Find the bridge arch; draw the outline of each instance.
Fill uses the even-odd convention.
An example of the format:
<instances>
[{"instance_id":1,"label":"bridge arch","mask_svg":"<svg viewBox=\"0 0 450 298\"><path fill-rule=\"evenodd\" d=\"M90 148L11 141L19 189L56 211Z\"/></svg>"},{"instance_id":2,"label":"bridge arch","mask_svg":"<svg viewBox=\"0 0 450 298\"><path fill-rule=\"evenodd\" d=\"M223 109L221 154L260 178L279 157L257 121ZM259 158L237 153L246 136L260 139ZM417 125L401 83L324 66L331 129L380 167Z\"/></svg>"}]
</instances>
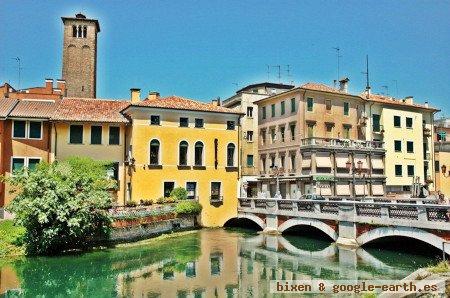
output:
<instances>
[{"instance_id":1,"label":"bridge arch","mask_svg":"<svg viewBox=\"0 0 450 298\"><path fill-rule=\"evenodd\" d=\"M408 227L380 227L368 231L364 233L357 237L356 242L361 246L372 241L382 238L387 237L391 237L395 236L404 237L415 239L429 244L442 251L444 239L436 235L424 230L416 228ZM447 244L444 251L448 254L450 254L450 248Z\"/></svg>"},{"instance_id":2,"label":"bridge arch","mask_svg":"<svg viewBox=\"0 0 450 298\"><path fill-rule=\"evenodd\" d=\"M318 229L323 232L327 235L333 240L335 241L339 238L335 230L325 223L321 221L316 219L297 218L293 218L286 221L278 227L278 232L282 233L288 229L295 226L311 226Z\"/></svg>"},{"instance_id":3,"label":"bridge arch","mask_svg":"<svg viewBox=\"0 0 450 298\"><path fill-rule=\"evenodd\" d=\"M246 219L251 221L257 225L263 230L266 228L266 225L264 221L259 217L255 215L251 214L239 214L235 217L229 218L229 219L225 221L223 225L224 225L228 222L234 219Z\"/></svg>"}]
</instances>

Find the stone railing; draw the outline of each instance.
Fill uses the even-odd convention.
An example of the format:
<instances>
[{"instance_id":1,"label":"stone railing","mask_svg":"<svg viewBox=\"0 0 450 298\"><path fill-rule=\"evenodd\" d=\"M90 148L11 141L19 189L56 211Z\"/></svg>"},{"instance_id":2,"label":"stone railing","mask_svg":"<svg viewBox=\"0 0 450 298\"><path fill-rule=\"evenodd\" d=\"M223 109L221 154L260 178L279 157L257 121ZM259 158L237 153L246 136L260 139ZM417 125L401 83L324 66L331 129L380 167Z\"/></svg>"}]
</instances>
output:
<instances>
[{"instance_id":1,"label":"stone railing","mask_svg":"<svg viewBox=\"0 0 450 298\"><path fill-rule=\"evenodd\" d=\"M424 204L381 202L344 201L328 200L303 200L281 199L270 198L266 199L260 198L239 198L239 203L238 212L243 213L249 213L266 214L327 220L345 221L378 225L382 225L405 226L429 229L446 230L450 230L450 205Z\"/></svg>"},{"instance_id":2,"label":"stone railing","mask_svg":"<svg viewBox=\"0 0 450 298\"><path fill-rule=\"evenodd\" d=\"M384 150L384 142L380 141L351 140L345 139L323 138L319 138L313 137L315 138L307 138L301 139L300 147L309 146L315 146L335 148L363 149L373 149Z\"/></svg>"}]
</instances>

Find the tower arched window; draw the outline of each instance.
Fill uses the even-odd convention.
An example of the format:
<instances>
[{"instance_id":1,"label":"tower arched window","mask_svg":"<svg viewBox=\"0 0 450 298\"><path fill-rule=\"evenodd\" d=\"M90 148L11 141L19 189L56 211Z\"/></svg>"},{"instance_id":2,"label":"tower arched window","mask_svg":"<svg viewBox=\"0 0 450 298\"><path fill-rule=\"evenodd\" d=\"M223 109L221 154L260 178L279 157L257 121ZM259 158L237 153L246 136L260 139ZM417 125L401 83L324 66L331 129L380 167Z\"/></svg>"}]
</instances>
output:
<instances>
[{"instance_id":1,"label":"tower arched window","mask_svg":"<svg viewBox=\"0 0 450 298\"><path fill-rule=\"evenodd\" d=\"M235 145L231 143L227 145L227 166L230 167L234 167L235 165Z\"/></svg>"},{"instance_id":2,"label":"tower arched window","mask_svg":"<svg viewBox=\"0 0 450 298\"><path fill-rule=\"evenodd\" d=\"M181 166L185 166L187 165L188 147L188 143L185 141L181 141L179 145L179 165Z\"/></svg>"},{"instance_id":3,"label":"tower arched window","mask_svg":"<svg viewBox=\"0 0 450 298\"><path fill-rule=\"evenodd\" d=\"M204 152L203 154L204 147L203 143L199 141L195 143L195 166L203 166L203 158Z\"/></svg>"},{"instance_id":4,"label":"tower arched window","mask_svg":"<svg viewBox=\"0 0 450 298\"><path fill-rule=\"evenodd\" d=\"M80 24L78 27L77 37L80 38L82 37L82 28Z\"/></svg>"},{"instance_id":5,"label":"tower arched window","mask_svg":"<svg viewBox=\"0 0 450 298\"><path fill-rule=\"evenodd\" d=\"M77 26L73 25L72 28L72 35L73 37L77 37Z\"/></svg>"},{"instance_id":6,"label":"tower arched window","mask_svg":"<svg viewBox=\"0 0 450 298\"><path fill-rule=\"evenodd\" d=\"M87 28L85 25L83 28L83 38L86 38L87 36Z\"/></svg>"},{"instance_id":7,"label":"tower arched window","mask_svg":"<svg viewBox=\"0 0 450 298\"><path fill-rule=\"evenodd\" d=\"M150 165L159 165L160 163L160 143L158 140L154 139L150 141Z\"/></svg>"}]
</instances>

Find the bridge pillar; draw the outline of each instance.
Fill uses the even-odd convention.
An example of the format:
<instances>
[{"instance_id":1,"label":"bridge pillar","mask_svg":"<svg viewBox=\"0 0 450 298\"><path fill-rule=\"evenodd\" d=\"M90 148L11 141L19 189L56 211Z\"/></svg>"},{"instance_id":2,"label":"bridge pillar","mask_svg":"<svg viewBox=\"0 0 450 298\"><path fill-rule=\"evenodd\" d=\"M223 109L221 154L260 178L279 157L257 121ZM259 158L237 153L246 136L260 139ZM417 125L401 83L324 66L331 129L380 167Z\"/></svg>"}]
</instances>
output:
<instances>
[{"instance_id":1,"label":"bridge pillar","mask_svg":"<svg viewBox=\"0 0 450 298\"><path fill-rule=\"evenodd\" d=\"M350 249L346 247L339 247L339 276L342 278L349 280L356 280L358 279L357 274L356 267L357 269L357 257L356 250L354 249Z\"/></svg>"},{"instance_id":2,"label":"bridge pillar","mask_svg":"<svg viewBox=\"0 0 450 298\"><path fill-rule=\"evenodd\" d=\"M355 248L359 246L356 240L357 236L357 233L355 219L356 213L355 206L347 205L339 205L339 213L338 238L336 242L338 245L348 247L355 247Z\"/></svg>"}]
</instances>

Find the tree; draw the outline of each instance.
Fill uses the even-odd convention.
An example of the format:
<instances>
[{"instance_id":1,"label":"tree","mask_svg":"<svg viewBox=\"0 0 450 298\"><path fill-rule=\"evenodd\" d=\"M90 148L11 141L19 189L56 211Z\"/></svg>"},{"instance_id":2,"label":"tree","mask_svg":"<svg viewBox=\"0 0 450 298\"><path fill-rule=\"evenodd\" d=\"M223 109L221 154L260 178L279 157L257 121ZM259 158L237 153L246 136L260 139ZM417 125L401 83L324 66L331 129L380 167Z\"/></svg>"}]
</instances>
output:
<instances>
[{"instance_id":1,"label":"tree","mask_svg":"<svg viewBox=\"0 0 450 298\"><path fill-rule=\"evenodd\" d=\"M7 208L10 212L14 213L16 223L25 227L24 243L28 254L54 254L71 249L84 249L97 240L107 238L110 231L111 221L107 209L111 206L112 198L109 190L115 187L115 182L107 177L106 170L111 163L100 161L95 161L89 158L72 157L65 161L51 164L41 163L32 171L22 169L6 180L11 184L18 194Z\"/></svg>"},{"instance_id":2,"label":"tree","mask_svg":"<svg viewBox=\"0 0 450 298\"><path fill-rule=\"evenodd\" d=\"M170 196L176 198L178 200L186 200L187 198L188 193L186 189L182 187L178 187L176 188L175 188L171 191Z\"/></svg>"}]
</instances>

